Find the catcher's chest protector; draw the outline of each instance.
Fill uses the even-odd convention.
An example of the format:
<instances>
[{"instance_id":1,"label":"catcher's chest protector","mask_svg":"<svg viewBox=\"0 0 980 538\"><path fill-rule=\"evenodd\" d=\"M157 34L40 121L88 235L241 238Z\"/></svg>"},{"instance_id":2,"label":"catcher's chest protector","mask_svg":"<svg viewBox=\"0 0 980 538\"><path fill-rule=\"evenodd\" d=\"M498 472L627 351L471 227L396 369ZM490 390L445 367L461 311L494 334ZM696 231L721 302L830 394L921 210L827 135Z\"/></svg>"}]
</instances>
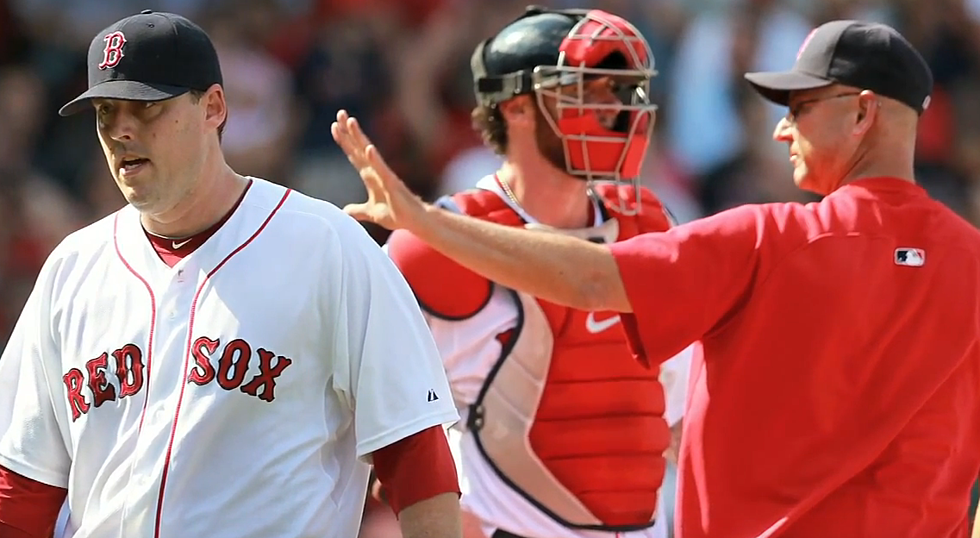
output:
<instances>
[{"instance_id":1,"label":"catcher's chest protector","mask_svg":"<svg viewBox=\"0 0 980 538\"><path fill-rule=\"evenodd\" d=\"M666 468L662 453L668 448L670 433L664 417L665 395L658 378L659 368L647 369L636 362L628 351L622 326L616 312L584 312L546 302L510 289L518 314L517 328L499 336L504 350L485 381L476 403L471 407L468 422L480 451L500 477L546 514L567 527L616 530L638 529L652 526L656 512L658 491ZM598 242L620 241L643 231L663 231L668 225L659 204L638 216L613 218L594 228L555 231ZM464 213L505 224L525 225L492 191L475 191L453 197L455 208Z\"/></svg>"}]
</instances>

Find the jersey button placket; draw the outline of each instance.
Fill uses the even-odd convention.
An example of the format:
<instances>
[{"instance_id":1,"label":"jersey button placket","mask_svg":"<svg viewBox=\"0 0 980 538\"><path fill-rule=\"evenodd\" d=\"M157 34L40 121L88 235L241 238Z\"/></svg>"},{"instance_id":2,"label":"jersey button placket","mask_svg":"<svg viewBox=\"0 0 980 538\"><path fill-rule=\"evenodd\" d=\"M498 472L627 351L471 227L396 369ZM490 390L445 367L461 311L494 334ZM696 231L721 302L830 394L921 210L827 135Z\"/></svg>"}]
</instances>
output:
<instances>
[{"instance_id":1,"label":"jersey button placket","mask_svg":"<svg viewBox=\"0 0 980 538\"><path fill-rule=\"evenodd\" d=\"M146 393L147 401L137 445L131 477L132 495L128 495L128 505L125 518L141 519L148 536L154 536L157 506L165 492L160 489L164 469L167 465L167 454L172 442L175 446L180 439L171 440L181 386L185 383L185 362L193 298L196 290L196 282L188 276L194 272L184 268L170 274L169 279L162 282L157 291L160 299L154 347L154 358Z\"/></svg>"}]
</instances>

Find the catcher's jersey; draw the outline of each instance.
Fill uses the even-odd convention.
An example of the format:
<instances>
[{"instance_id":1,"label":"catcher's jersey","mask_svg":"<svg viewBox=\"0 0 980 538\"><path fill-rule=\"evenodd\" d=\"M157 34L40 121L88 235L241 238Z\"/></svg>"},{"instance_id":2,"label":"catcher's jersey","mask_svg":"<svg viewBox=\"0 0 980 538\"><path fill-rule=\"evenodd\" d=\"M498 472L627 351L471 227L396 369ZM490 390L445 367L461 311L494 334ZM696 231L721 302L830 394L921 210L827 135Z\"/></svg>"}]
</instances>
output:
<instances>
[{"instance_id":1,"label":"catcher's jersey","mask_svg":"<svg viewBox=\"0 0 980 538\"><path fill-rule=\"evenodd\" d=\"M137 211L130 206L68 237L48 258L0 362L0 465L31 479L68 489L69 519L65 536L82 538L209 536L218 537L356 537L366 490L371 452L428 427L458 420L439 355L415 299L400 273L360 225L329 204L253 177L253 185L227 222L197 250L170 268L161 261L143 233Z\"/></svg>"}]
</instances>

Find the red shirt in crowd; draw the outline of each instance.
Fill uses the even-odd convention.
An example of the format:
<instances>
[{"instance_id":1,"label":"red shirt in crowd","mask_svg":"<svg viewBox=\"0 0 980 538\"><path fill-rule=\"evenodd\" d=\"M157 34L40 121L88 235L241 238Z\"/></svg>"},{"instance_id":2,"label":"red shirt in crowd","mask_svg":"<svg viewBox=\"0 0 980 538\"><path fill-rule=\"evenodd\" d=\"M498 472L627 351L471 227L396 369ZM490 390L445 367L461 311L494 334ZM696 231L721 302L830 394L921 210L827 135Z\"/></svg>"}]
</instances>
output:
<instances>
[{"instance_id":1,"label":"red shirt in crowd","mask_svg":"<svg viewBox=\"0 0 980 538\"><path fill-rule=\"evenodd\" d=\"M911 182L893 178L865 178L849 184L811 205L787 203L744 206L658 234L648 234L612 246L634 313L624 317L636 357L654 363L667 359L695 340L702 343L704 355L693 362L681 450L677 522L678 538L896 538L966 538L970 489L980 470L980 232Z\"/></svg>"}]
</instances>

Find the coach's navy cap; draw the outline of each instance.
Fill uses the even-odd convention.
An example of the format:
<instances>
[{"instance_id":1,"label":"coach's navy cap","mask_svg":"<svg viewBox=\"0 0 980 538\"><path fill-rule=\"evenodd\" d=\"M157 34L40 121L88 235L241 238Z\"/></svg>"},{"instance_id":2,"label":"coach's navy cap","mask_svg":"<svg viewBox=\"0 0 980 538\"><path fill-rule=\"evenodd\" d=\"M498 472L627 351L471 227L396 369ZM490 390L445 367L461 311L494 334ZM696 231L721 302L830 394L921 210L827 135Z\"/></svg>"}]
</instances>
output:
<instances>
[{"instance_id":1,"label":"coach's navy cap","mask_svg":"<svg viewBox=\"0 0 980 538\"><path fill-rule=\"evenodd\" d=\"M795 64L791 70L783 72L763 72L749 73L744 76L763 97L777 104L788 105L790 91L824 87L837 83L871 91L906 104L921 114L928 106L933 87L933 77L929 66L920 54L902 35L888 25L850 20L838 20L823 24L810 33L799 50Z\"/></svg>"},{"instance_id":2,"label":"coach's navy cap","mask_svg":"<svg viewBox=\"0 0 980 538\"><path fill-rule=\"evenodd\" d=\"M88 51L88 90L62 107L58 114L68 116L86 108L88 100L98 98L149 101L163 100L181 95L191 90L205 91L213 85L223 83L217 53L208 35L198 25L179 15L146 10L118 21L95 36Z\"/></svg>"}]
</instances>

